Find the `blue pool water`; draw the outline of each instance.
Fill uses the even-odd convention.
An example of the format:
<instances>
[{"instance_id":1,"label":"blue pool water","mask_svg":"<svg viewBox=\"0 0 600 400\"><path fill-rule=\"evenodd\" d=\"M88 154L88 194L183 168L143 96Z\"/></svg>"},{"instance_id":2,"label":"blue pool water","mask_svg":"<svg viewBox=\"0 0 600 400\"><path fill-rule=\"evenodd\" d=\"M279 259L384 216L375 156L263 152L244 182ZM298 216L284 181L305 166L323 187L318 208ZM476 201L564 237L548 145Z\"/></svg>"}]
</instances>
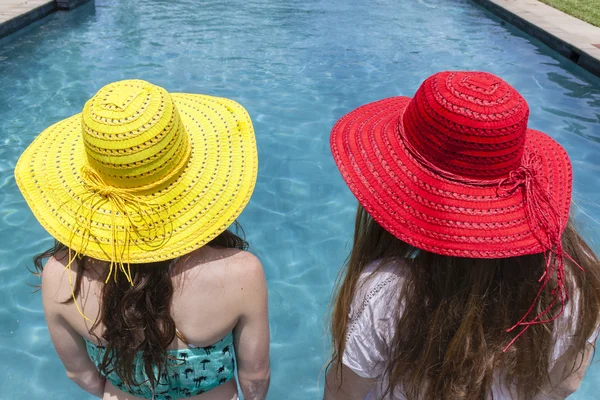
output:
<instances>
[{"instance_id":1,"label":"blue pool water","mask_svg":"<svg viewBox=\"0 0 600 400\"><path fill-rule=\"evenodd\" d=\"M231 97L244 105L254 120L259 149L260 169L256 192L241 218L254 251L265 265L270 291L273 379L269 399L318 399L322 389L322 368L327 359L326 318L332 284L348 250L356 202L338 174L328 150L329 128L342 114L363 103L393 95L411 95L426 76L444 69L480 69L499 74L522 93L531 106L531 127L548 132L568 149L575 167L575 198L587 223L585 232L598 250L600 242L600 156L600 80L466 0L373 0L237 0L233 1L159 0L99 0L69 13L58 12L0 42L0 399L87 399L68 379L51 345L45 325L39 293L33 294L27 284L36 282L26 269L33 254L49 246L52 242L32 216L18 192L12 174L18 156L40 130L81 110L85 100L106 83L125 78L143 78L171 90ZM600 387L600 365L592 366L576 399L592 399Z\"/></svg>"}]
</instances>

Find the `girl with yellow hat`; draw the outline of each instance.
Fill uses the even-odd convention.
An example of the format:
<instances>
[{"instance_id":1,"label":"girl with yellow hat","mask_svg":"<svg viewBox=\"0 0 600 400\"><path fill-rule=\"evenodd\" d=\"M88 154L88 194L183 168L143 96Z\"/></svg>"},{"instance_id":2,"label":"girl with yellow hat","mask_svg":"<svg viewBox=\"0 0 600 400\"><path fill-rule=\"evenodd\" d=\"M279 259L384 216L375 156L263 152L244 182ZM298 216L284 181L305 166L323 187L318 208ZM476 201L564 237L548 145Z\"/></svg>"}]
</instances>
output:
<instances>
[{"instance_id":1,"label":"girl with yellow hat","mask_svg":"<svg viewBox=\"0 0 600 400\"><path fill-rule=\"evenodd\" d=\"M86 103L82 112L44 130L22 154L14 172L20 189L40 224L56 239L56 246L35 258L36 268L41 272L44 309L51 338L70 378L89 393L105 399L167 399L190 398L200 400L236 399L238 394L234 376L237 369L241 390L247 400L264 399L269 385L269 333L265 276L260 261L245 250L248 243L227 228L235 224L253 192L257 174L257 150L251 121L245 109L232 100L201 95L171 93L146 81L132 80L108 84Z\"/></svg>"}]
</instances>

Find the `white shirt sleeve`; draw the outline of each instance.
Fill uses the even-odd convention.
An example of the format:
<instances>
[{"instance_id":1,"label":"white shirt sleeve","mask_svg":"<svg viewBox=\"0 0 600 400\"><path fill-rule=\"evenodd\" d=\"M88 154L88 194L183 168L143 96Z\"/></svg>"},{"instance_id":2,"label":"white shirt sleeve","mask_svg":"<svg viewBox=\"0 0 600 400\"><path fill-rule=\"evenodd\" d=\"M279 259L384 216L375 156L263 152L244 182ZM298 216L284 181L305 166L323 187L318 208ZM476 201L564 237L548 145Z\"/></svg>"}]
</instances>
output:
<instances>
[{"instance_id":1,"label":"white shirt sleeve","mask_svg":"<svg viewBox=\"0 0 600 400\"><path fill-rule=\"evenodd\" d=\"M550 364L551 369L554 365L555 361L563 355L568 350L572 343L572 339L575 334L575 327L571 323L572 320L577 318L579 313L579 293L577 289L572 292L572 297L565 309L558 322L555 334L557 337ZM588 343L594 345L600 333L600 325L596 329L588 339Z\"/></svg>"},{"instance_id":2,"label":"white shirt sleeve","mask_svg":"<svg viewBox=\"0 0 600 400\"><path fill-rule=\"evenodd\" d=\"M367 269L366 275L362 277L350 311L345 351L342 358L342 363L360 376L366 378L377 378L382 376L386 369L388 350L388 345L394 335L397 298L397 291L399 278L395 273L383 270L372 276Z\"/></svg>"}]
</instances>

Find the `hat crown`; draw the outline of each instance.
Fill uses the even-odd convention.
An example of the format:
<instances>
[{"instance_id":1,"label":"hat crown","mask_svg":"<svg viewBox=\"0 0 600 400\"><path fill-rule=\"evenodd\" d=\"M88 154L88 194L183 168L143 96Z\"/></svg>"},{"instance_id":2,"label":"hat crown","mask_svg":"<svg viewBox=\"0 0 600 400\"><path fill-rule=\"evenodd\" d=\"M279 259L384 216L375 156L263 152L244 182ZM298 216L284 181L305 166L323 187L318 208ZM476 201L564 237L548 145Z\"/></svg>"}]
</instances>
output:
<instances>
[{"instance_id":1,"label":"hat crown","mask_svg":"<svg viewBox=\"0 0 600 400\"><path fill-rule=\"evenodd\" d=\"M497 179L505 176L509 172L519 167L523 153L529 113L528 105L523 97L507 83L493 74L481 72L442 72L429 77L419 88L403 115L405 139L411 147L429 162L438 168L456 175L477 179Z\"/></svg>"},{"instance_id":2,"label":"hat crown","mask_svg":"<svg viewBox=\"0 0 600 400\"><path fill-rule=\"evenodd\" d=\"M100 176L107 185L122 188L141 188L167 179L180 166L189 150L188 137L177 110L168 92L164 89L141 80L125 80L106 85L86 103L82 112L82 134L88 163Z\"/></svg>"},{"instance_id":3,"label":"hat crown","mask_svg":"<svg viewBox=\"0 0 600 400\"><path fill-rule=\"evenodd\" d=\"M126 114L130 106L129 114L137 112L137 107L131 105L135 100L141 96L145 96L151 93L152 89L150 86L138 86L123 84L116 90L110 89L100 97L100 101L99 105L102 109L107 110L115 111Z\"/></svg>"}]
</instances>

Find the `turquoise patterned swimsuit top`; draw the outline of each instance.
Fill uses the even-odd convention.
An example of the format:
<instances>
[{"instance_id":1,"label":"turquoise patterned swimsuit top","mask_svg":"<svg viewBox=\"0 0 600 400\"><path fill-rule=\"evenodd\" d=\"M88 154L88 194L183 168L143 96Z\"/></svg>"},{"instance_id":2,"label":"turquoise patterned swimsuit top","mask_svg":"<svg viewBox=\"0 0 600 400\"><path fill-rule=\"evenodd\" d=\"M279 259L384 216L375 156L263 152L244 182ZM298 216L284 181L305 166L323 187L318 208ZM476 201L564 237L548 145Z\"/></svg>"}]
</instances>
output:
<instances>
[{"instance_id":1,"label":"turquoise patterned swimsuit top","mask_svg":"<svg viewBox=\"0 0 600 400\"><path fill-rule=\"evenodd\" d=\"M132 387L130 391L119 377L116 372L112 372L105 377L116 387L132 395L147 399L164 400L172 400L195 396L206 392L228 381L234 377L235 364L233 354L233 336L230 332L226 337L211 346L203 347L195 347L190 344L188 349L169 350L168 354L175 358L169 361L168 371L161 373L158 386L153 390L148 381L148 377L144 370L141 352L137 354L135 364L135 376L137 382L147 382L143 385ZM94 344L86 340L87 352L91 360L98 368L104 356L105 348Z\"/></svg>"}]
</instances>

